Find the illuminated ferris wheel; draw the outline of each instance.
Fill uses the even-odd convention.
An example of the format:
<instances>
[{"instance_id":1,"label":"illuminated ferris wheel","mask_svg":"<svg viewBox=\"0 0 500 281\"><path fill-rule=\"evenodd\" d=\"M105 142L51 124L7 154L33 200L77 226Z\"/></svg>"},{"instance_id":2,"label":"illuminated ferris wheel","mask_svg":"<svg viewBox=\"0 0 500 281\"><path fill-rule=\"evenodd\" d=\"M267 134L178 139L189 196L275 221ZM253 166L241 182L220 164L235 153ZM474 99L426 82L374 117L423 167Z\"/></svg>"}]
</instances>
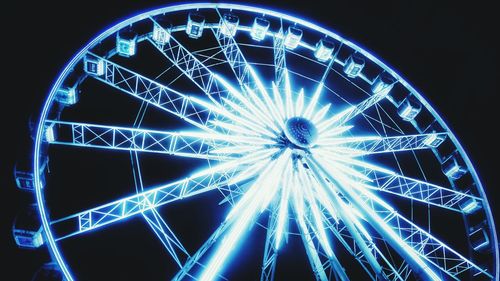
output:
<instances>
[{"instance_id":1,"label":"illuminated ferris wheel","mask_svg":"<svg viewBox=\"0 0 500 281\"><path fill-rule=\"evenodd\" d=\"M241 254L257 250L258 265L245 278L253 280L289 279L279 261L296 252L285 251L290 244L298 245L313 280L498 280L498 244L491 212L481 184L469 159L451 131L423 97L399 75L370 53L332 32L302 19L266 9L232 4L183 4L150 11L126 20L103 32L80 51L67 65L48 96L37 124L33 174L16 171L18 186L35 191L42 227L28 231L19 224L14 227L14 236L20 246L35 247L47 244L58 269L67 281L84 276L73 258L75 249L85 249L101 233L139 219L169 255L173 280L242 279L234 276ZM184 218L199 197L207 197L216 203L204 209L218 218L200 243L185 241L184 236L191 228ZM249 247L250 237L261 237L261 246ZM183 206L183 214L164 210L170 206ZM113 172L118 176L111 180L107 179Z\"/></svg>"}]
</instances>

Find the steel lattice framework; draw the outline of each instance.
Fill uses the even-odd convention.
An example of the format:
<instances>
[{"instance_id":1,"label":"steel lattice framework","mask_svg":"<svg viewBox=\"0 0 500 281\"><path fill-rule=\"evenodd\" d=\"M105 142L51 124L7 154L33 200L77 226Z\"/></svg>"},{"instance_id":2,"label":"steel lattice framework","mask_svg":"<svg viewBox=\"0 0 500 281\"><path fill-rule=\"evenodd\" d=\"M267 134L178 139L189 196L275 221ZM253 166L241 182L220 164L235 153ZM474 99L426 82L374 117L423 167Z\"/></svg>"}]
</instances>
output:
<instances>
[{"instance_id":1,"label":"steel lattice framework","mask_svg":"<svg viewBox=\"0 0 500 281\"><path fill-rule=\"evenodd\" d=\"M156 10L129 19L111 28L96 38L78 53L61 74L47 100L38 125L34 159L36 191L39 209L49 246L67 280L75 279L60 250L59 244L103 227L125 222L129 217L141 215L179 267L172 280L212 280L224 277L226 266L236 262L230 258L248 231L266 231L260 271L254 278L273 280L280 277L276 266L289 239L300 239L315 280L350 280L354 272L344 264L339 246L364 270L365 280L498 280L498 244L489 206L472 164L452 133L424 98L401 77L374 56L334 33L301 19L261 8L229 4L184 4ZM57 147L106 152L129 153L136 193L82 209L74 214L54 217L44 197L54 186L41 187L41 163L58 151ZM228 214L197 251L190 253L159 211L161 206L211 193L222 195L221 208L225 206ZM78 101L66 96L81 88L81 100L90 99L93 93L85 91L86 83L93 83L106 90L110 89L142 104L134 123L127 126L66 119L66 109L79 110ZM203 161L206 166L157 186L144 186L140 156L146 155ZM461 218L466 226L462 237L469 251L464 252L447 243L447 234L433 232L434 226L442 222L431 217L431 211ZM169 67L158 75L140 74L149 69L135 66L133 58L137 52L153 52ZM148 107L155 108L182 124L173 130L149 129L144 118ZM413 219L413 212L428 212L425 226ZM142 23L150 24L151 29L138 28L134 36L129 36L130 30ZM184 15L185 22L177 22L175 15ZM308 43L303 34L319 40ZM106 39L114 46L106 50ZM68 81L78 81L68 88ZM193 87L185 91L185 83Z\"/></svg>"}]
</instances>

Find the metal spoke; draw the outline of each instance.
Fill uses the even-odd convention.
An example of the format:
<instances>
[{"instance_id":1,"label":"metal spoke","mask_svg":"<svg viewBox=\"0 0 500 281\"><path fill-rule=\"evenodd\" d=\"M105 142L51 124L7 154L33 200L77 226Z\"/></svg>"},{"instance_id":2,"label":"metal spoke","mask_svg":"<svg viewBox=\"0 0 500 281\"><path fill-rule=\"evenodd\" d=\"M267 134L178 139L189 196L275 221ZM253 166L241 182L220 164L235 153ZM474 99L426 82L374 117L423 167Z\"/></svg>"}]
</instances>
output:
<instances>
[{"instance_id":1,"label":"metal spoke","mask_svg":"<svg viewBox=\"0 0 500 281\"><path fill-rule=\"evenodd\" d=\"M267 229L266 239L263 258L262 265L260 280L263 281L270 281L274 280L275 271L278 255L278 251L276 245L276 239L281 235L277 233L278 229L278 220L280 205L275 203L270 207Z\"/></svg>"},{"instance_id":2,"label":"metal spoke","mask_svg":"<svg viewBox=\"0 0 500 281\"><path fill-rule=\"evenodd\" d=\"M492 276L481 268L461 255L457 252L398 213L389 205L365 189L356 189L361 192L362 196L355 193L349 186L354 186L341 176L333 177L331 173L318 160L313 157L309 157L309 162L316 168L320 170L324 177L328 178L330 184L340 191L369 220L371 225L378 231L391 246L395 250L402 256L417 275L425 280L441 280L442 278L435 272L433 268L438 268L443 273L454 279L459 280L458 276L464 272L473 269L486 276L492 279ZM427 265L432 263L433 267Z\"/></svg>"},{"instance_id":3,"label":"metal spoke","mask_svg":"<svg viewBox=\"0 0 500 281\"><path fill-rule=\"evenodd\" d=\"M251 170L254 164L267 159L277 151L275 150L265 150L261 152L205 169L183 180L176 181L159 187L148 189L143 192L117 200L107 204L87 210L53 221L52 225L64 224L74 226L71 228L66 228L57 240L63 239L101 227L116 222L122 221L132 216L160 206L189 197L214 190L227 185L233 185L254 176L256 171L252 173L245 173L246 170ZM240 172L244 176L239 176Z\"/></svg>"},{"instance_id":4,"label":"metal spoke","mask_svg":"<svg viewBox=\"0 0 500 281\"><path fill-rule=\"evenodd\" d=\"M360 172L371 181L368 183L356 183L360 186L371 189L388 193L412 200L417 201L458 212L463 212L461 205L467 201L474 202L481 205L482 199L476 196L449 188L444 187L421 180L403 176L393 171L361 161L339 157L335 158L322 150L323 156L316 156L331 164L330 168L335 169L336 164L340 168L339 162L343 162L348 165L355 165L362 168Z\"/></svg>"},{"instance_id":5,"label":"metal spoke","mask_svg":"<svg viewBox=\"0 0 500 281\"><path fill-rule=\"evenodd\" d=\"M170 113L201 129L208 131L214 131L210 127L209 120L214 120L218 117L213 108L207 107L207 104L197 98L180 93L155 81L97 55L88 52L88 57L98 61L102 61L105 72L101 75L89 75L93 78L122 91L132 96Z\"/></svg>"},{"instance_id":6,"label":"metal spoke","mask_svg":"<svg viewBox=\"0 0 500 281\"><path fill-rule=\"evenodd\" d=\"M318 124L318 129L320 133L329 130L330 128L343 125L358 115L361 114L368 109L382 100L388 95L389 91L382 91L371 96L357 105L348 107L348 108L334 115L330 118Z\"/></svg>"},{"instance_id":7,"label":"metal spoke","mask_svg":"<svg viewBox=\"0 0 500 281\"><path fill-rule=\"evenodd\" d=\"M318 140L318 146L325 149L332 147L338 151L346 150L346 154L351 153L356 156L380 153L387 153L404 151L435 148L441 144L447 136L447 133L434 133L430 134L425 134L385 137L375 136L344 138L326 138Z\"/></svg>"},{"instance_id":8,"label":"metal spoke","mask_svg":"<svg viewBox=\"0 0 500 281\"><path fill-rule=\"evenodd\" d=\"M62 121L46 120L47 126L57 125L58 134L51 144L67 145L92 148L142 152L157 153L161 153L178 156L204 159L223 160L229 160L234 158L238 154L228 155L218 155L216 150L220 147L230 147L234 144L243 144L249 146L261 147L261 144L255 144L250 137L234 137L215 133L197 132L178 132L158 131L145 129L131 128Z\"/></svg>"}]
</instances>

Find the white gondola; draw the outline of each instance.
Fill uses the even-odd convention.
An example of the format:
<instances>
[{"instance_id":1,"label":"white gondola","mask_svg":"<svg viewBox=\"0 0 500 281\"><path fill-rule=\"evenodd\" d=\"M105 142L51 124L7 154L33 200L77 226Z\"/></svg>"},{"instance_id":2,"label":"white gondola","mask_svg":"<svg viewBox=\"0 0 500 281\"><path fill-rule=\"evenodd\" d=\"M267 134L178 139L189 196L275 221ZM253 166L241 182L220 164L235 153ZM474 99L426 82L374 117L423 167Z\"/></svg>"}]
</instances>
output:
<instances>
[{"instance_id":1,"label":"white gondola","mask_svg":"<svg viewBox=\"0 0 500 281\"><path fill-rule=\"evenodd\" d=\"M482 226L480 227L473 228L474 230L469 233L469 237L472 248L477 251L481 251L488 248L490 241L487 231Z\"/></svg>"},{"instance_id":2,"label":"white gondola","mask_svg":"<svg viewBox=\"0 0 500 281\"><path fill-rule=\"evenodd\" d=\"M84 61L84 71L89 74L93 75L100 76L104 74L104 62L102 59L91 56L85 56Z\"/></svg>"},{"instance_id":3,"label":"white gondola","mask_svg":"<svg viewBox=\"0 0 500 281\"><path fill-rule=\"evenodd\" d=\"M300 29L290 26L287 31L285 35L284 44L286 48L292 50L296 48L299 44L301 40L303 33L304 32Z\"/></svg>"},{"instance_id":4,"label":"white gondola","mask_svg":"<svg viewBox=\"0 0 500 281\"><path fill-rule=\"evenodd\" d=\"M463 212L467 214L472 214L478 210L481 209L481 205L475 198L471 198L469 199L464 201L459 204L460 207Z\"/></svg>"},{"instance_id":5,"label":"white gondola","mask_svg":"<svg viewBox=\"0 0 500 281\"><path fill-rule=\"evenodd\" d=\"M34 180L34 176L31 159L27 158L23 158L15 164L14 173L15 180L16 184L19 189L29 191L33 191L35 185ZM41 187L43 188L45 184L45 171L47 166L48 158L46 157L42 157L42 161L40 161L40 165L39 172L40 177L39 178Z\"/></svg>"},{"instance_id":6,"label":"white gondola","mask_svg":"<svg viewBox=\"0 0 500 281\"><path fill-rule=\"evenodd\" d=\"M125 57L129 57L135 55L136 51L136 47L137 35L136 33L129 29L125 29L118 32L116 38L116 50L118 54Z\"/></svg>"},{"instance_id":7,"label":"white gondola","mask_svg":"<svg viewBox=\"0 0 500 281\"><path fill-rule=\"evenodd\" d=\"M314 55L318 60L323 62L328 60L331 58L335 47L333 42L329 41L325 39L321 39L317 42L314 54Z\"/></svg>"},{"instance_id":8,"label":"white gondola","mask_svg":"<svg viewBox=\"0 0 500 281\"><path fill-rule=\"evenodd\" d=\"M442 166L442 170L443 172L447 177L455 180L460 178L465 174L467 173L467 168L462 165L459 162L455 156L450 156L452 157L448 157L443 163Z\"/></svg>"},{"instance_id":9,"label":"white gondola","mask_svg":"<svg viewBox=\"0 0 500 281\"><path fill-rule=\"evenodd\" d=\"M418 114L421 110L422 105L420 103L416 98L410 95L400 104L397 111L399 116L404 120L407 121L412 121Z\"/></svg>"},{"instance_id":10,"label":"white gondola","mask_svg":"<svg viewBox=\"0 0 500 281\"><path fill-rule=\"evenodd\" d=\"M423 142L424 145L428 147L435 148L437 147L445 141L446 137L445 135L440 135L433 133L434 134L429 134Z\"/></svg>"},{"instance_id":11,"label":"white gondola","mask_svg":"<svg viewBox=\"0 0 500 281\"><path fill-rule=\"evenodd\" d=\"M43 131L44 136L44 140L49 143L51 143L55 141L56 139L56 128L53 122L44 126L44 133Z\"/></svg>"},{"instance_id":12,"label":"white gondola","mask_svg":"<svg viewBox=\"0 0 500 281\"><path fill-rule=\"evenodd\" d=\"M172 26L170 22L168 21L163 17L158 17L160 18L156 18L153 22L153 28L152 39L158 44L163 45L169 42L169 41L171 37L171 30Z\"/></svg>"},{"instance_id":13,"label":"white gondola","mask_svg":"<svg viewBox=\"0 0 500 281\"><path fill-rule=\"evenodd\" d=\"M358 53L354 53L347 59L343 70L346 75L351 78L358 76L361 72L365 65L365 61L364 57L360 54Z\"/></svg>"},{"instance_id":14,"label":"white gondola","mask_svg":"<svg viewBox=\"0 0 500 281\"><path fill-rule=\"evenodd\" d=\"M224 14L220 21L220 32L226 36L232 37L235 36L239 23L239 19L236 15L229 13L225 13L227 14Z\"/></svg>"},{"instance_id":15,"label":"white gondola","mask_svg":"<svg viewBox=\"0 0 500 281\"><path fill-rule=\"evenodd\" d=\"M252 39L256 40L257 41L262 41L265 37L268 30L270 26L270 22L269 21L265 19L260 17L256 17L253 24L252 29L250 34L251 34Z\"/></svg>"},{"instance_id":16,"label":"white gondola","mask_svg":"<svg viewBox=\"0 0 500 281\"><path fill-rule=\"evenodd\" d=\"M38 248L44 244L43 233L43 228L38 220L38 215L36 209L36 205L30 205L29 207L21 211L16 218L14 222L12 230L14 239L16 243L19 247L26 248Z\"/></svg>"},{"instance_id":17,"label":"white gondola","mask_svg":"<svg viewBox=\"0 0 500 281\"><path fill-rule=\"evenodd\" d=\"M72 87L67 87L59 88L56 93L55 97L56 101L64 105L68 106L76 104L78 101L78 92L76 86Z\"/></svg>"},{"instance_id":18,"label":"white gondola","mask_svg":"<svg viewBox=\"0 0 500 281\"><path fill-rule=\"evenodd\" d=\"M381 72L375 79L371 87L371 89L372 93L377 94L387 94L393 87L396 80L393 76L386 72Z\"/></svg>"},{"instance_id":19,"label":"white gondola","mask_svg":"<svg viewBox=\"0 0 500 281\"><path fill-rule=\"evenodd\" d=\"M195 39L200 38L202 35L205 23L205 17L199 14L195 13L189 13L188 18L188 20L186 28L186 32L189 37Z\"/></svg>"}]
</instances>

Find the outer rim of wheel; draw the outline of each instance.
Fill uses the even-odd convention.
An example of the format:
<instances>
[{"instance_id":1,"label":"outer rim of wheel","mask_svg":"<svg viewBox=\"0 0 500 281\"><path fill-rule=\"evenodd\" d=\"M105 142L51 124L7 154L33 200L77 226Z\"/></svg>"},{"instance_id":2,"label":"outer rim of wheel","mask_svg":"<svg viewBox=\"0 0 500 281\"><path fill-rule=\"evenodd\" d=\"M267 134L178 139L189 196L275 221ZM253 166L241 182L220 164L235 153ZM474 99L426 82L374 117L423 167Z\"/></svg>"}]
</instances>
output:
<instances>
[{"instance_id":1,"label":"outer rim of wheel","mask_svg":"<svg viewBox=\"0 0 500 281\"><path fill-rule=\"evenodd\" d=\"M64 275L69 281L74 279L60 252L52 235L43 196L39 170L41 148L42 144L43 125L47 117L48 112L51 107L57 90L77 62L81 60L87 51L96 45L97 43L115 33L122 28L135 22L143 20L152 15L156 15L162 13L169 13L187 10L209 8L233 9L265 14L295 22L306 27L317 30L322 33L342 42L342 43L359 52L391 74L406 88L412 92L447 132L451 140L457 149L460 155L463 159L476 184L476 188L480 194L485 203L483 207L488 221L490 238L494 241L495 270L494 274L495 280L499 280L500 270L499 250L498 239L491 209L483 187L478 175L471 161L462 146L453 132L427 100L411 85L404 78L375 56L360 47L356 44L317 24L288 14L284 12L278 12L272 9L254 7L240 4L218 3L192 3L188 4L173 4L166 7L156 9L144 12L120 22L101 33L82 48L70 61L63 69L54 83L44 104L38 121L35 142L33 164L36 197L39 213L51 254L58 263Z\"/></svg>"}]
</instances>

